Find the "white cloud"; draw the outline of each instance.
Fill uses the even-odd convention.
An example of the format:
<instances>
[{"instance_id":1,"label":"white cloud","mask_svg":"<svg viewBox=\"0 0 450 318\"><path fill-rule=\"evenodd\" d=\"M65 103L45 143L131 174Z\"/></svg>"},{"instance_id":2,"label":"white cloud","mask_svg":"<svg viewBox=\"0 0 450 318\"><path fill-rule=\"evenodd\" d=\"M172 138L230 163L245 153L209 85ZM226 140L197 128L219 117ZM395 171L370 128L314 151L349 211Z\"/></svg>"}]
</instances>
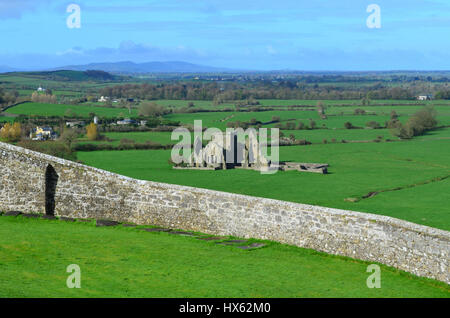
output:
<instances>
[{"instance_id":1,"label":"white cloud","mask_svg":"<svg viewBox=\"0 0 450 318\"><path fill-rule=\"evenodd\" d=\"M82 48L78 47L73 47L75 48L70 48L66 50L62 51L55 52L57 56L61 56L73 54L82 55L84 54L84 50Z\"/></svg>"},{"instance_id":2,"label":"white cloud","mask_svg":"<svg viewBox=\"0 0 450 318\"><path fill-rule=\"evenodd\" d=\"M7 19L20 19L25 12L31 11L35 11L39 7L43 7L49 5L52 0L0 0L0 18Z\"/></svg>"}]
</instances>

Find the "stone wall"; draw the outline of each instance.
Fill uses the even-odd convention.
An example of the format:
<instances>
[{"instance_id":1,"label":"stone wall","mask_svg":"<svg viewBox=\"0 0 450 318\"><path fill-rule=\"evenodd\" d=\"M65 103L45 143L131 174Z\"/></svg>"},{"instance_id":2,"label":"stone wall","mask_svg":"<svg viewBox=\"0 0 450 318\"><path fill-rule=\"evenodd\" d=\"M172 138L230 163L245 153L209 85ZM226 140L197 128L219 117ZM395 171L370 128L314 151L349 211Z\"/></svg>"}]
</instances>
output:
<instances>
[{"instance_id":1,"label":"stone wall","mask_svg":"<svg viewBox=\"0 0 450 318\"><path fill-rule=\"evenodd\" d=\"M82 218L99 218L141 224L149 224L219 235L232 235L237 237L267 239L358 259L382 263L418 275L450 283L449 264L450 232L419 225L389 217L247 196L189 187L138 180L6 144L0 142L0 210L6 211L13 210L44 213L54 207L55 215ZM52 176L53 168L58 177Z\"/></svg>"}]
</instances>

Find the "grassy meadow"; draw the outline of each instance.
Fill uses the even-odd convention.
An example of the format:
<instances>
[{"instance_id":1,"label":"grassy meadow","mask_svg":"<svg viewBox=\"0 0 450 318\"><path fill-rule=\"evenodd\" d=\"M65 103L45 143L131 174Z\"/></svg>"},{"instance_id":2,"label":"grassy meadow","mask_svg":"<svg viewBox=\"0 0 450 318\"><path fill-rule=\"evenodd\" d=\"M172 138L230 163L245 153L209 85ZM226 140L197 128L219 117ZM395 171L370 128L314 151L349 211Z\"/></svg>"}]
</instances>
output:
<instances>
[{"instance_id":1,"label":"grassy meadow","mask_svg":"<svg viewBox=\"0 0 450 318\"><path fill-rule=\"evenodd\" d=\"M112 228L97 228L93 223L77 222L71 223L62 221L0 216L0 297L187 297L220 297L224 298L243 297L265 298L272 297L450 297L450 289L447 284L415 276L386 266L381 265L381 289L371 289L366 286L368 274L366 270L369 263L267 241L265 247L254 250L242 250L235 247L218 245L213 242L164 233L149 233L138 229L119 226ZM81 288L68 289L65 283L69 275L65 269L71 264L79 264L81 272Z\"/></svg>"},{"instance_id":2,"label":"grassy meadow","mask_svg":"<svg viewBox=\"0 0 450 318\"><path fill-rule=\"evenodd\" d=\"M449 143L450 129L440 131L441 138L433 135L410 141L370 143L351 143L315 144L307 146L290 146L280 147L280 160L323 163L329 163L329 174L325 175L293 171L281 172L271 175L263 175L256 171L240 170L215 171L175 170L168 164L171 150L147 150L79 152L77 158L86 164L132 177L140 179L185 185L283 200L386 215L450 231L450 210L448 204L450 197L450 178L439 181L430 181L436 178L444 178L450 175L450 167L449 163L450 151ZM373 190L381 193L371 198L360 199ZM358 202L347 202L346 198L358 198ZM413 195L421 190L425 191L423 195Z\"/></svg>"},{"instance_id":3,"label":"grassy meadow","mask_svg":"<svg viewBox=\"0 0 450 318\"><path fill-rule=\"evenodd\" d=\"M178 142L177 140L173 141L171 139L171 132L155 132L111 132L101 133L110 141L101 140L91 141L86 138L80 138L77 143L80 144L105 144L118 145L122 139L132 140L137 143L145 143L146 141L150 141L159 143L163 145L174 144Z\"/></svg>"},{"instance_id":4,"label":"grassy meadow","mask_svg":"<svg viewBox=\"0 0 450 318\"><path fill-rule=\"evenodd\" d=\"M65 116L69 110L71 113L81 117L88 117L90 113L94 113L100 117L110 118L117 117L122 114L123 117L137 116L137 110L132 108L130 116L128 109L124 108L102 107L97 106L75 105L55 104L37 103L31 102L18 105L14 107L7 109L5 113L20 115L54 116Z\"/></svg>"}]
</instances>

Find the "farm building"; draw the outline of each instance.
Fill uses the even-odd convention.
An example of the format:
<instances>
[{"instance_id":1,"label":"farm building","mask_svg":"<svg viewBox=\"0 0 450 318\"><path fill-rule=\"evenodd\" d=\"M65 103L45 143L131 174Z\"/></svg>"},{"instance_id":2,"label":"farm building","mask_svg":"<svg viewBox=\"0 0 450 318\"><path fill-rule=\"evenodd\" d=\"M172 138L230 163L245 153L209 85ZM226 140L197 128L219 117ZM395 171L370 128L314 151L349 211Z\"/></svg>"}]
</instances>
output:
<instances>
[{"instance_id":1,"label":"farm building","mask_svg":"<svg viewBox=\"0 0 450 318\"><path fill-rule=\"evenodd\" d=\"M30 133L30 139L35 140L55 140L57 137L56 131L55 133L52 128L47 126L43 127L41 127L37 126L37 127L33 129Z\"/></svg>"},{"instance_id":2,"label":"farm building","mask_svg":"<svg viewBox=\"0 0 450 318\"><path fill-rule=\"evenodd\" d=\"M131 119L129 119L128 118L123 120L117 121L118 126L119 125L134 125L139 123L135 120Z\"/></svg>"},{"instance_id":3,"label":"farm building","mask_svg":"<svg viewBox=\"0 0 450 318\"><path fill-rule=\"evenodd\" d=\"M98 98L98 102L105 102L109 100L109 97L101 96L99 100Z\"/></svg>"},{"instance_id":4,"label":"farm building","mask_svg":"<svg viewBox=\"0 0 450 318\"><path fill-rule=\"evenodd\" d=\"M432 98L432 96L430 95L419 95L417 98L417 99L422 101L427 100L431 100Z\"/></svg>"}]
</instances>

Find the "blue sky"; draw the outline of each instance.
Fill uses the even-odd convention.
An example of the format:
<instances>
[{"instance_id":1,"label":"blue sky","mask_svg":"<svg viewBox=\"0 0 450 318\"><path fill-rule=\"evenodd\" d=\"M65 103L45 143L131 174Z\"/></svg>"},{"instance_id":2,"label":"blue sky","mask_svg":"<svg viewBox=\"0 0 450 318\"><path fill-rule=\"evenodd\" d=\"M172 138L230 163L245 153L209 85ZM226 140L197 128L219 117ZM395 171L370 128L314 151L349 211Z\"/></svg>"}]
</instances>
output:
<instances>
[{"instance_id":1,"label":"blue sky","mask_svg":"<svg viewBox=\"0 0 450 318\"><path fill-rule=\"evenodd\" d=\"M93 62L110 62L130 60L136 62L159 61L184 61L207 65L243 69L271 70L277 69L316 70L450 70L450 0L269 0L157 0L71 0L0 0L0 64L18 68L45 68L71 64L83 64ZM71 29L66 26L67 13L66 8L71 2L81 7L81 29ZM369 15L365 10L369 4L378 4L381 9L381 29L367 28L366 21Z\"/></svg>"}]
</instances>

